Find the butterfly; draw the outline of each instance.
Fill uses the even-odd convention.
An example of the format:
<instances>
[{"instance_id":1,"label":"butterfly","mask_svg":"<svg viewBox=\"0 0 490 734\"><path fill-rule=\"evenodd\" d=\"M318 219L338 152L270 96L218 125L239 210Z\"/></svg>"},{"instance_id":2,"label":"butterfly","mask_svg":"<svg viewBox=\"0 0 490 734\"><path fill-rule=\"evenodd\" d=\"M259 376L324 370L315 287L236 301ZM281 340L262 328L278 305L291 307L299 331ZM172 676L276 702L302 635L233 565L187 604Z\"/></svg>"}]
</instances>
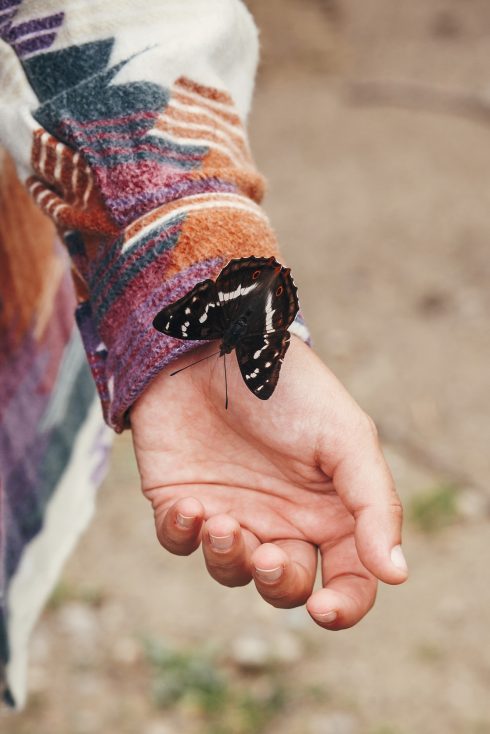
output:
<instances>
[{"instance_id":1,"label":"butterfly","mask_svg":"<svg viewBox=\"0 0 490 734\"><path fill-rule=\"evenodd\" d=\"M225 408L228 404L226 373L226 355L235 350L240 371L244 381L249 390L260 399L267 400L273 393L277 384L282 363L289 344L290 335L288 328L293 321L299 309L297 293L289 268L285 268L273 258L248 257L229 261L215 280L208 279L197 284L185 296L161 310L154 318L153 325L157 330L172 337L187 340L221 340L220 348L215 354L224 357L226 394Z\"/></svg>"}]
</instances>

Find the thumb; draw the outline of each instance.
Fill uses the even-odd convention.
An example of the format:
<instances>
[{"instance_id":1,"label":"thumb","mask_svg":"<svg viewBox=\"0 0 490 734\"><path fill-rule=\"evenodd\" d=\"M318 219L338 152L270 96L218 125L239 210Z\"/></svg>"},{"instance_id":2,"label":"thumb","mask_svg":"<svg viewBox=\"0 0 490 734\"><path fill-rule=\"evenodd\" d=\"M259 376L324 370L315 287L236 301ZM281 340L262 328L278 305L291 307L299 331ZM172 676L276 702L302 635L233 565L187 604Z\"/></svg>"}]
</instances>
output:
<instances>
[{"instance_id":1,"label":"thumb","mask_svg":"<svg viewBox=\"0 0 490 734\"><path fill-rule=\"evenodd\" d=\"M324 469L332 478L335 489L347 508L355 518L355 539L358 555L364 566L383 582L391 584L398 584L406 581L408 570L401 546L401 534L403 514L402 505L395 489L393 478L384 458L374 425L370 418L367 417L356 426L357 431L347 431L334 466L330 456L330 473L326 465Z\"/></svg>"},{"instance_id":2,"label":"thumb","mask_svg":"<svg viewBox=\"0 0 490 734\"><path fill-rule=\"evenodd\" d=\"M374 504L355 507L350 508L356 520L355 531L355 541L359 557L364 566L374 574L379 580L392 584L398 584L404 582L408 575L408 569L401 544L402 507L394 492L391 500L383 504Z\"/></svg>"}]
</instances>

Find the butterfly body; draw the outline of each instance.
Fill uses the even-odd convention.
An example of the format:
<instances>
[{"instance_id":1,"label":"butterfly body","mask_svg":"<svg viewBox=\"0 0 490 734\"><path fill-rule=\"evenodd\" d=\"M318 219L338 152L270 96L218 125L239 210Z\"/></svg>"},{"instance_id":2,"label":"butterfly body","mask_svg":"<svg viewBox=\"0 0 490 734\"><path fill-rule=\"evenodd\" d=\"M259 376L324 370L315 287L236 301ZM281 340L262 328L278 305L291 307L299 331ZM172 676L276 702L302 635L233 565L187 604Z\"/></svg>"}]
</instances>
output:
<instances>
[{"instance_id":1,"label":"butterfly body","mask_svg":"<svg viewBox=\"0 0 490 734\"><path fill-rule=\"evenodd\" d=\"M250 309L248 309L245 314L241 316L236 320L230 323L230 324L226 329L223 336L223 340L220 346L220 356L231 353L235 349L246 334L248 325L248 319L251 313Z\"/></svg>"},{"instance_id":2,"label":"butterfly body","mask_svg":"<svg viewBox=\"0 0 490 734\"><path fill-rule=\"evenodd\" d=\"M249 257L233 260L223 269L215 281L207 280L199 283L184 297L163 309L156 315L153 324L156 329L175 338L191 340L220 340L219 356L223 356L235 350L241 374L247 387L259 398L266 399L272 395L278 380L281 365L288 347L290 335L288 328L294 319L299 308L296 289L289 271L274 259Z\"/></svg>"}]
</instances>

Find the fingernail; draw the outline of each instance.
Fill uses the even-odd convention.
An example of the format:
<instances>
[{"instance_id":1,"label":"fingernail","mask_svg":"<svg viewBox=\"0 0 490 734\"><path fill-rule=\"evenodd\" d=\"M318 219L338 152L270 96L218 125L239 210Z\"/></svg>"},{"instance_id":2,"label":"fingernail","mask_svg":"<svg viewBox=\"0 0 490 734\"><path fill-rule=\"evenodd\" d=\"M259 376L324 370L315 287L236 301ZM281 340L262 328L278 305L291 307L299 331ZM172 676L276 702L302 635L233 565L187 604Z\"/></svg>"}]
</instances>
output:
<instances>
[{"instance_id":1,"label":"fingernail","mask_svg":"<svg viewBox=\"0 0 490 734\"><path fill-rule=\"evenodd\" d=\"M391 560L393 565L404 572L408 572L408 567L403 553L401 545L397 545L392 549L391 554Z\"/></svg>"},{"instance_id":2,"label":"fingernail","mask_svg":"<svg viewBox=\"0 0 490 734\"><path fill-rule=\"evenodd\" d=\"M279 566L272 569L265 569L255 568L255 572L258 579L264 582L268 583L272 583L278 580L282 576L283 572L283 566Z\"/></svg>"},{"instance_id":3,"label":"fingernail","mask_svg":"<svg viewBox=\"0 0 490 734\"><path fill-rule=\"evenodd\" d=\"M233 543L233 535L217 536L210 534L209 537L211 546L214 550L225 551L230 549Z\"/></svg>"},{"instance_id":4,"label":"fingernail","mask_svg":"<svg viewBox=\"0 0 490 734\"><path fill-rule=\"evenodd\" d=\"M331 612L323 613L314 613L314 617L323 623L327 624L331 623L335 621L337 617L337 612L335 611L329 611Z\"/></svg>"},{"instance_id":5,"label":"fingernail","mask_svg":"<svg viewBox=\"0 0 490 734\"><path fill-rule=\"evenodd\" d=\"M191 527L195 519L195 516L186 516L180 513L177 513L176 522L177 525L183 528L187 529Z\"/></svg>"}]
</instances>

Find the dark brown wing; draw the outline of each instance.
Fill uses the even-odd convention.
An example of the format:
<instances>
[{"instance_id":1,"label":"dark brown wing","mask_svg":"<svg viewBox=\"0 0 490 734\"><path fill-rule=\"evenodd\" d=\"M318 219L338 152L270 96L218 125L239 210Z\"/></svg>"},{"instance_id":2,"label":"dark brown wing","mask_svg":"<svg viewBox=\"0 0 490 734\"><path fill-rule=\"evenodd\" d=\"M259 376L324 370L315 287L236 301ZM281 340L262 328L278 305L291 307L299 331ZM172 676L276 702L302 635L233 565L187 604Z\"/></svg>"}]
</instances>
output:
<instances>
[{"instance_id":1,"label":"dark brown wing","mask_svg":"<svg viewBox=\"0 0 490 734\"><path fill-rule=\"evenodd\" d=\"M224 315L220 303L215 283L209 279L199 283L184 297L162 309L155 317L152 325L159 331L173 337L188 340L212 340L222 337L225 326Z\"/></svg>"},{"instance_id":2,"label":"dark brown wing","mask_svg":"<svg viewBox=\"0 0 490 734\"><path fill-rule=\"evenodd\" d=\"M216 283L219 300L228 323L246 315L247 319L247 334L260 334L287 329L294 319L299 309L297 291L288 268L285 268L273 258L260 258L250 257L230 261L217 278Z\"/></svg>"},{"instance_id":3,"label":"dark brown wing","mask_svg":"<svg viewBox=\"0 0 490 734\"><path fill-rule=\"evenodd\" d=\"M256 336L250 336L243 339L236 348L238 364L245 384L257 397L266 401L273 393L277 384L282 363L289 344L290 335L288 331L277 331Z\"/></svg>"}]
</instances>

